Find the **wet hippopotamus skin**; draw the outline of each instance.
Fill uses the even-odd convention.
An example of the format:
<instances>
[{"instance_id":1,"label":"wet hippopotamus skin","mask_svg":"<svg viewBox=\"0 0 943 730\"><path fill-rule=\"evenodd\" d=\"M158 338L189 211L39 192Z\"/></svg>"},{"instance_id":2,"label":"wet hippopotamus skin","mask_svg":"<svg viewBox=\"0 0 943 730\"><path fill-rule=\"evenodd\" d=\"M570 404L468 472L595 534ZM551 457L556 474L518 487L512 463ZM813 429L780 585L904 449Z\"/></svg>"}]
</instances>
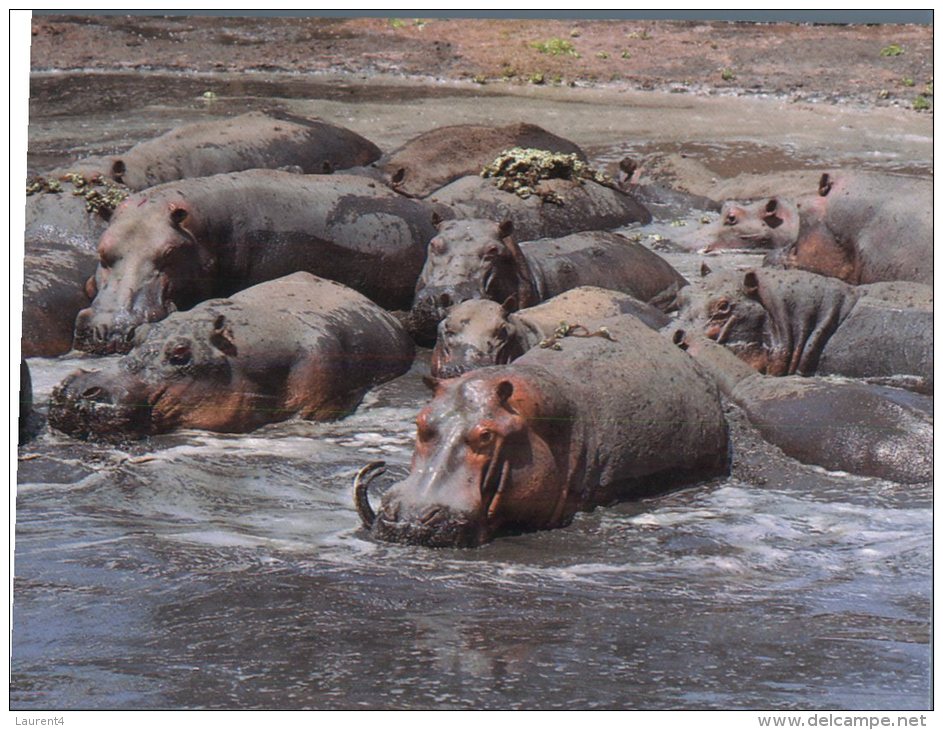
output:
<instances>
[{"instance_id":1,"label":"wet hippopotamus skin","mask_svg":"<svg viewBox=\"0 0 943 730\"><path fill-rule=\"evenodd\" d=\"M376 145L352 131L315 118L308 118L277 111L247 113L226 119L182 125L156 138L139 143L120 155L89 158L53 171L47 175L55 177L70 172L78 172L88 177L99 175L122 184L135 191L176 180L254 169L274 169L290 167L307 174L329 173L339 169L368 164L380 158L381 152Z\"/></svg>"},{"instance_id":2,"label":"wet hippopotamus skin","mask_svg":"<svg viewBox=\"0 0 943 730\"><path fill-rule=\"evenodd\" d=\"M794 201L774 197L748 205L725 204L719 221L687 240L686 247L710 251L732 248L768 248L767 265L803 269L856 284L901 280L932 284L932 182L923 179L870 173L833 171L821 176L817 193Z\"/></svg>"},{"instance_id":3,"label":"wet hippopotamus skin","mask_svg":"<svg viewBox=\"0 0 943 730\"><path fill-rule=\"evenodd\" d=\"M455 213L455 218L486 219L496 221L510 220L521 239L526 240L547 237L559 237L580 231L611 229L637 222L648 223L652 220L650 212L630 195L622 191L588 180L549 179L540 181L535 188L539 194L525 198L497 187L493 179L474 175L460 178L428 195L427 200L449 206ZM541 196L556 197L561 203L549 202Z\"/></svg>"},{"instance_id":4,"label":"wet hippopotamus skin","mask_svg":"<svg viewBox=\"0 0 943 730\"><path fill-rule=\"evenodd\" d=\"M376 539L434 546L473 547L504 533L566 526L578 511L659 492L727 473L729 466L728 432L715 384L667 339L630 316L601 320L614 339L563 337L560 350L533 348L512 364L481 368L456 379L440 382L434 399L418 414L415 448L409 476L386 491L375 515L366 497L367 481L358 481L355 492L362 520Z\"/></svg>"},{"instance_id":5,"label":"wet hippopotamus skin","mask_svg":"<svg viewBox=\"0 0 943 730\"><path fill-rule=\"evenodd\" d=\"M99 243L100 262L89 288L95 297L90 307L79 313L75 326L75 348L98 353L129 350L135 326L159 320L177 309L187 309L208 298L228 295L249 286L302 270L352 286L382 306L393 309L408 309L434 228L435 210L429 204L399 195L363 177L343 175L304 176L265 169L172 182L133 195L120 205Z\"/></svg>"},{"instance_id":6,"label":"wet hippopotamus skin","mask_svg":"<svg viewBox=\"0 0 943 730\"><path fill-rule=\"evenodd\" d=\"M437 324L446 316L449 307L469 299L484 298L499 302L514 298L514 308L529 307L575 287L589 285L627 293L642 301L668 304L687 282L677 271L655 253L617 234L603 231L587 231L559 238L516 242L517 228L509 221L499 224L486 220L452 220L439 223L438 233L429 244L428 255L417 284L412 313L412 326L417 337L432 341Z\"/></svg>"},{"instance_id":7,"label":"wet hippopotamus skin","mask_svg":"<svg viewBox=\"0 0 943 730\"><path fill-rule=\"evenodd\" d=\"M722 391L743 411L765 440L781 449L786 455L804 463L863 476L877 477L904 484L929 482L932 478L933 431L932 424L932 398L894 388L859 382L790 376L779 378L760 375L725 348L700 335L679 329L673 335L675 343L697 359L700 365L715 378Z\"/></svg>"},{"instance_id":8,"label":"wet hippopotamus skin","mask_svg":"<svg viewBox=\"0 0 943 730\"><path fill-rule=\"evenodd\" d=\"M757 268L742 272L718 272L679 293L680 319L685 327L702 333L730 349L761 372L773 375L841 375L892 384L931 394L933 387L933 292L930 286L909 282L884 282L854 287L832 278L803 271Z\"/></svg>"},{"instance_id":9,"label":"wet hippopotamus skin","mask_svg":"<svg viewBox=\"0 0 943 730\"><path fill-rule=\"evenodd\" d=\"M360 294L337 283L300 272L241 291L229 299L208 300L188 312L177 312L160 322L141 328L133 351L100 370L78 370L53 390L48 420L53 427L79 437L119 438L161 433L180 428L197 428L220 432L244 432L297 415L304 419L331 420L353 411L369 388L403 374L411 365L414 353L412 341L394 318Z\"/></svg>"},{"instance_id":10,"label":"wet hippopotamus skin","mask_svg":"<svg viewBox=\"0 0 943 730\"><path fill-rule=\"evenodd\" d=\"M575 154L581 161L586 162L586 154L575 144L530 123L517 123L500 127L466 124L437 128L419 135L384 157L377 165L385 181L400 193L413 197L424 197L458 178L469 175L477 175L502 152L515 147L532 148L565 154Z\"/></svg>"},{"instance_id":11,"label":"wet hippopotamus skin","mask_svg":"<svg viewBox=\"0 0 943 730\"><path fill-rule=\"evenodd\" d=\"M443 321L439 324L437 340L431 358L431 375L435 378L452 378L479 367L510 363L532 348L555 340L562 326L576 336L602 336L594 322L623 314L634 316L652 329L659 330L672 320L660 310L626 294L596 287L578 287L558 295L536 306L513 312L504 304L482 299L469 300L452 307Z\"/></svg>"},{"instance_id":12,"label":"wet hippopotamus skin","mask_svg":"<svg viewBox=\"0 0 943 730\"><path fill-rule=\"evenodd\" d=\"M27 361L21 358L19 370L20 374L19 389L18 418L18 444L22 445L28 441L32 434L30 419L33 411L33 401L32 382L30 370Z\"/></svg>"},{"instance_id":13,"label":"wet hippopotamus skin","mask_svg":"<svg viewBox=\"0 0 943 730\"><path fill-rule=\"evenodd\" d=\"M57 357L72 350L74 321L78 312L89 305L90 299L85 289L86 280L95 272L98 258L93 252L61 241L62 240L28 240L25 250L21 350L22 357Z\"/></svg>"}]
</instances>

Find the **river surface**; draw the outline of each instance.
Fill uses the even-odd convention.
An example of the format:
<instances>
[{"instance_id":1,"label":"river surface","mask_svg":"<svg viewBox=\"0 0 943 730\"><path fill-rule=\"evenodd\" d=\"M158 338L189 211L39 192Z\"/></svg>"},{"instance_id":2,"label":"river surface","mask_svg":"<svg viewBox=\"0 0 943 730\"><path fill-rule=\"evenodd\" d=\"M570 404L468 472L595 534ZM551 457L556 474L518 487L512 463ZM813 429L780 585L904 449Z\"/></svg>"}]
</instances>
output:
<instances>
[{"instance_id":1,"label":"river surface","mask_svg":"<svg viewBox=\"0 0 943 730\"><path fill-rule=\"evenodd\" d=\"M425 350L410 373L369 393L356 414L333 423L285 422L242 436L191 430L117 446L80 442L46 428L20 451L16 505L11 707L16 709L143 708L831 709L916 710L930 707L932 490L804 468L766 444L731 410L736 452L733 475L661 497L583 513L566 529L507 537L475 550L432 549L377 543L363 533L352 503L352 476L367 461L385 459L390 480L408 472L415 415L429 396L421 380L429 365ZM89 154L116 151L183 122L271 106L321 116L359 131L387 149L432 126L446 123L532 121L585 145L600 162L653 146L699 144L750 172L792 161L794 167L849 164L929 174L931 140L854 109L792 109L775 101L551 90L506 95L452 85L337 84L316 78L44 74L33 79L29 166L38 171ZM75 367L95 365L92 357L30 360L39 416L53 386ZM701 261L692 254L673 254L671 262L692 276ZM715 257L710 266L735 265L745 257ZM773 121L762 130L747 122L765 115ZM829 132L851 125L854 136Z\"/></svg>"}]
</instances>

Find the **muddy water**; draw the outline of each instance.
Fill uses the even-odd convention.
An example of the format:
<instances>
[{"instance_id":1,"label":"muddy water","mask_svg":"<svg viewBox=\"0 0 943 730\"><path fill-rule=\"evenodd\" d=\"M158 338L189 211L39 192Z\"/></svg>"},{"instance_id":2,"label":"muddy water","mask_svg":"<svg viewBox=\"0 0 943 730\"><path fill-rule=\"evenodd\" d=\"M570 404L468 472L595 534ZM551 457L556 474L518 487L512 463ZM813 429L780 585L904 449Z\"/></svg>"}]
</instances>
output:
<instances>
[{"instance_id":1,"label":"muddy water","mask_svg":"<svg viewBox=\"0 0 943 730\"><path fill-rule=\"evenodd\" d=\"M188 431L115 447L81 443L46 429L20 452L17 497L11 705L15 708L261 707L266 708L632 708L922 709L929 706L931 535L931 490L805 468L781 456L731 413L737 447L734 475L656 499L584 513L567 529L505 538L478 550L434 550L374 543L361 532L351 499L351 477L367 460L386 459L391 479L406 473L411 452L412 420L427 396L421 378L429 359L426 351L409 374L370 393L356 415L335 423L287 422L241 436ZM463 90L350 84L346 98L324 80L191 78L157 84L144 75L96 78L49 75L33 85L30 166L38 170L80 155L114 150L194 118L271 106L319 114L365 133L386 149L437 123L520 119L542 123L608 157L646 143L642 127L676 114L679 97L550 91L509 96ZM797 166L885 159L925 169L929 164L928 129L902 120L897 141L885 123L855 110L797 111L767 103L778 119L765 134L737 132L742 117L762 115L763 101L687 99L689 130L678 119L649 137L651 144L701 143L736 154L754 146L797 157ZM76 365L95 365L91 357L30 361L40 413L53 386ZM835 115L839 124L872 125L827 157ZM701 260L691 254L672 254L671 261L692 275ZM748 257L715 257L712 267L756 262ZM805 119L804 142L786 128ZM101 108L92 101L103 92L111 101Z\"/></svg>"}]
</instances>

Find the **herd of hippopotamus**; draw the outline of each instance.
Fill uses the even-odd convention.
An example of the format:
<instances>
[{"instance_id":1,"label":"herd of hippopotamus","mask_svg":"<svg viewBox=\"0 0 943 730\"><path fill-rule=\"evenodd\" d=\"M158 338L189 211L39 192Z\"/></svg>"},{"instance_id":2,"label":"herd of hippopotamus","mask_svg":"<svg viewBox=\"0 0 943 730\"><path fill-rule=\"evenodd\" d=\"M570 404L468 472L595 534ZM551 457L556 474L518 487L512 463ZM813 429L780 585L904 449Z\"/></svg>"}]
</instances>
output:
<instances>
[{"instance_id":1,"label":"herd of hippopotamus","mask_svg":"<svg viewBox=\"0 0 943 730\"><path fill-rule=\"evenodd\" d=\"M475 547L500 534L565 526L579 510L658 493L728 474L734 449L724 408L738 407L763 437L799 462L905 484L932 479L932 203L930 182L895 175L829 170L804 197L720 203L626 178L572 174L587 163L581 148L534 125L454 126L431 130L389 153L350 131L316 119L258 111L226 120L184 126L113 157L89 158L31 181L28 198L22 357L56 357L74 349L97 355L123 353L69 375L53 390L47 419L51 427L80 438L131 438L186 428L243 433L286 418L335 419L354 411L368 390L411 369L417 345L432 347L429 402L418 414L411 472L385 492L375 512L367 492L383 463L368 464L355 479L354 500L363 524L377 539L435 546ZM660 255L612 230L650 221L666 200L721 216L673 242L679 250L765 249L763 266L705 273L691 283ZM525 184L516 190L482 171L502 155Z\"/></svg>"}]
</instances>

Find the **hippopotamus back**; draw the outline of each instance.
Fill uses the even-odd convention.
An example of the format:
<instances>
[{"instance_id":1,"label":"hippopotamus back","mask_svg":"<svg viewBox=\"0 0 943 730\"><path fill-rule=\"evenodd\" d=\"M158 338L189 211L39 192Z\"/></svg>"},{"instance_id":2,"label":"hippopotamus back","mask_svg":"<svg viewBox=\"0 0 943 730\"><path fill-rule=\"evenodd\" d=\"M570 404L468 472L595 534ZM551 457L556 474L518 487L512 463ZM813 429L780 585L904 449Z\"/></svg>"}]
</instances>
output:
<instances>
[{"instance_id":1,"label":"hippopotamus back","mask_svg":"<svg viewBox=\"0 0 943 730\"><path fill-rule=\"evenodd\" d=\"M438 128L419 135L385 157L379 164L385 178L398 192L413 197L424 197L445 185L465 175L476 175L502 152L514 147L533 148L566 154L573 154L583 161L587 158L578 146L533 124L518 123L500 127L484 125L457 125Z\"/></svg>"}]
</instances>

